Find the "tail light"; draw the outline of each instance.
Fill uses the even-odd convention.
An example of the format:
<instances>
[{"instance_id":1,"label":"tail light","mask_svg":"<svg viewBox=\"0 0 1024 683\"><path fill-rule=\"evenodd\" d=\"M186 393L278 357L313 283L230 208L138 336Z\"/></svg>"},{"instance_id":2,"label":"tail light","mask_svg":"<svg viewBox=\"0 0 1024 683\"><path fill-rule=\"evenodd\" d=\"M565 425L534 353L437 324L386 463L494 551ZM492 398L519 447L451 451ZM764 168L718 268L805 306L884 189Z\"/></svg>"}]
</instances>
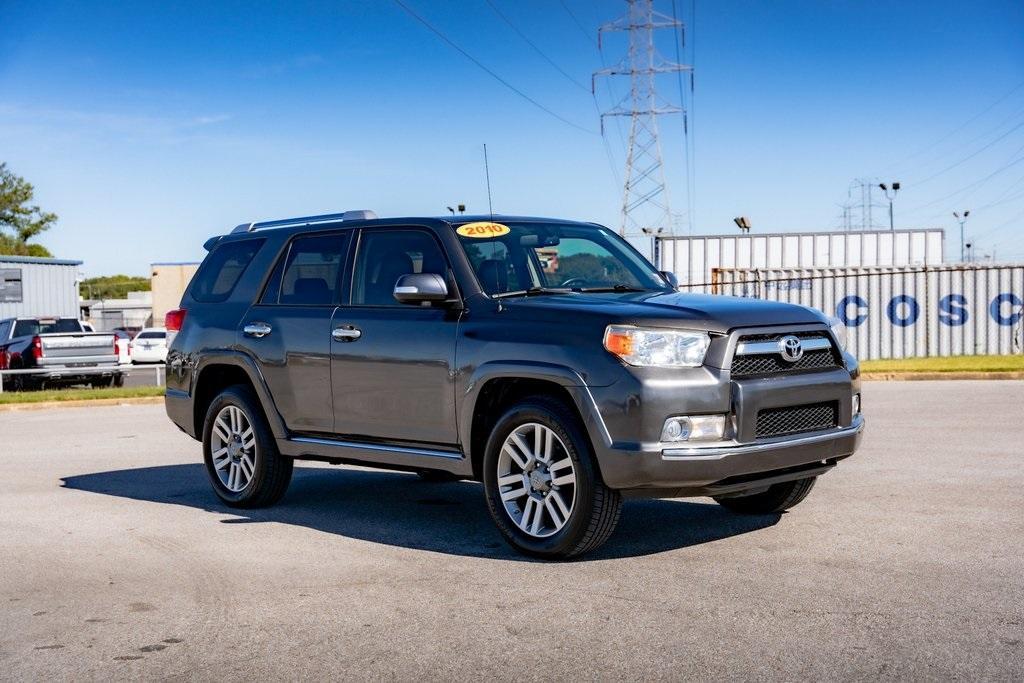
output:
<instances>
[{"instance_id":1,"label":"tail light","mask_svg":"<svg viewBox=\"0 0 1024 683\"><path fill-rule=\"evenodd\" d=\"M165 314L165 327L168 332L179 332L182 326L186 315L186 309L173 309Z\"/></svg>"},{"instance_id":2,"label":"tail light","mask_svg":"<svg viewBox=\"0 0 1024 683\"><path fill-rule=\"evenodd\" d=\"M0 370L8 369L9 365L9 352L5 349L0 351Z\"/></svg>"},{"instance_id":3,"label":"tail light","mask_svg":"<svg viewBox=\"0 0 1024 683\"><path fill-rule=\"evenodd\" d=\"M39 336L35 336L32 341L31 346L31 356L36 360L40 360L43 356L43 350L41 338Z\"/></svg>"}]
</instances>

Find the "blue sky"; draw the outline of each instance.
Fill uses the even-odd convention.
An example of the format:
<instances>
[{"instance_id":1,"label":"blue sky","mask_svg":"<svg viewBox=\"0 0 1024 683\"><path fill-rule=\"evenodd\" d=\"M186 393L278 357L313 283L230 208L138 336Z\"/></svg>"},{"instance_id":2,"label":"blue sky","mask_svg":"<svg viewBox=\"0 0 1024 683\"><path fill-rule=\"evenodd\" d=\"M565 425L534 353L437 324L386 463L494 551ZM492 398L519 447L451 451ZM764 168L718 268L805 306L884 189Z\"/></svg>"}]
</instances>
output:
<instances>
[{"instance_id":1,"label":"blue sky","mask_svg":"<svg viewBox=\"0 0 1024 683\"><path fill-rule=\"evenodd\" d=\"M87 274L146 273L149 262L199 259L204 239L247 220L370 207L382 215L439 215L456 202L487 211L481 144L488 144L495 211L595 220L617 228L624 149L614 123L606 128L614 172L600 137L594 99L533 51L484 1L403 0L457 44L529 97L586 131L567 125L514 94L390 1L99 3L0 1L0 159L36 185L38 202L61 217L43 241L59 256L84 259ZM733 216L749 215L755 231L832 229L854 177L899 180L904 186L896 201L896 227L945 227L951 254L957 237L952 209L973 209L968 228L982 251L995 249L998 259L1024 258L1024 85L1024 36L1024 3L1014 2L695 1L677 0L679 15L693 25L684 58L697 68L692 118L694 213L689 218L680 121L661 120L672 202L680 229L708 233L734 230ZM491 0L508 19L574 80L586 85L602 61L592 41L598 25L623 13L620 0ZM605 44L605 62L615 63L626 47L614 38ZM678 101L673 79L658 83L665 95ZM608 89L598 87L598 106L612 105ZM671 14L671 0L655 0L657 8ZM672 41L662 40L661 51L674 58Z\"/></svg>"}]
</instances>

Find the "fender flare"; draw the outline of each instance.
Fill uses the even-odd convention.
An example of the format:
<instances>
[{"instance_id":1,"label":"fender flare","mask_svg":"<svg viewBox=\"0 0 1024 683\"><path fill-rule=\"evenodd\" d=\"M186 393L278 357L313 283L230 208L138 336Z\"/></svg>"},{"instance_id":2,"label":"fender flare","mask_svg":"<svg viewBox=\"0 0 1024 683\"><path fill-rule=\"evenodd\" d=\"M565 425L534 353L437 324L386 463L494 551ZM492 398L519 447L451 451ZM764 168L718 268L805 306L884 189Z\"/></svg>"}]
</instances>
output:
<instances>
[{"instance_id":1,"label":"fender flare","mask_svg":"<svg viewBox=\"0 0 1024 683\"><path fill-rule=\"evenodd\" d=\"M247 354L240 351L229 349L204 351L193 371L192 398L194 403L205 370L212 366L219 366L228 365L242 369L246 374L256 393L273 434L278 439L286 439L289 434L283 419L278 411L267 386L266 381L254 360ZM200 416L195 415L197 422Z\"/></svg>"},{"instance_id":2,"label":"fender flare","mask_svg":"<svg viewBox=\"0 0 1024 683\"><path fill-rule=\"evenodd\" d=\"M471 442L473 418L476 404L483 386L492 379L505 378L530 379L552 382L564 388L571 396L594 446L611 447L612 440L594 399L585 381L577 371L567 366L539 361L488 361L475 368L467 383L465 391L459 402L458 422L460 442L468 457Z\"/></svg>"}]
</instances>

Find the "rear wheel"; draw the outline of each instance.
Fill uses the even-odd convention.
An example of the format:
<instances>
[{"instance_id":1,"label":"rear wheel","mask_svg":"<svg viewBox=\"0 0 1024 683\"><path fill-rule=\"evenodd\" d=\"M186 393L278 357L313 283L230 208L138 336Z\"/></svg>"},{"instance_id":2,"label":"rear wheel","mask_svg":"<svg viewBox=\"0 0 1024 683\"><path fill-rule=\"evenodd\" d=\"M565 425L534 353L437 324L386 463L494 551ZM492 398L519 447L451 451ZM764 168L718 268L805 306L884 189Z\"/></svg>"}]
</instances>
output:
<instances>
[{"instance_id":1,"label":"rear wheel","mask_svg":"<svg viewBox=\"0 0 1024 683\"><path fill-rule=\"evenodd\" d=\"M790 482L786 482L770 486L767 490L753 494L725 497L715 497L714 500L727 509L744 514L767 514L780 513L793 507L799 503L809 494L815 483L817 477L811 477Z\"/></svg>"},{"instance_id":2,"label":"rear wheel","mask_svg":"<svg viewBox=\"0 0 1024 683\"><path fill-rule=\"evenodd\" d=\"M490 514L507 542L522 553L549 558L571 558L598 548L610 537L617 523L621 509L621 496L602 482L592 454L590 444L574 412L560 402L547 397L534 397L514 406L498 421L489 438L483 462L485 493Z\"/></svg>"},{"instance_id":3,"label":"rear wheel","mask_svg":"<svg viewBox=\"0 0 1024 683\"><path fill-rule=\"evenodd\" d=\"M227 388L213 400L208 409L203 432L203 449L206 468L215 492L222 501L231 507L252 508L272 505L283 496L290 482L293 469L293 460L280 454L257 399L249 388L239 385Z\"/></svg>"}]
</instances>

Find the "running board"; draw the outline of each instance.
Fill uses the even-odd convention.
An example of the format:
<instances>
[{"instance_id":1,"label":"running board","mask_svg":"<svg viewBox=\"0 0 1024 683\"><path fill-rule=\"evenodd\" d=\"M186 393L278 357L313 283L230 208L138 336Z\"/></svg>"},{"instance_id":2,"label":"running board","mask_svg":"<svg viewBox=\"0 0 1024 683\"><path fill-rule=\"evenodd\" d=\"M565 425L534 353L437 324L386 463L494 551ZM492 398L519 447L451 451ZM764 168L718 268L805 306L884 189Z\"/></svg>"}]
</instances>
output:
<instances>
[{"instance_id":1,"label":"running board","mask_svg":"<svg viewBox=\"0 0 1024 683\"><path fill-rule=\"evenodd\" d=\"M333 462L347 462L405 469L428 469L445 471L462 476L472 476L472 463L459 452L413 447L312 437L292 437L278 442L281 453L299 459L305 458Z\"/></svg>"}]
</instances>

